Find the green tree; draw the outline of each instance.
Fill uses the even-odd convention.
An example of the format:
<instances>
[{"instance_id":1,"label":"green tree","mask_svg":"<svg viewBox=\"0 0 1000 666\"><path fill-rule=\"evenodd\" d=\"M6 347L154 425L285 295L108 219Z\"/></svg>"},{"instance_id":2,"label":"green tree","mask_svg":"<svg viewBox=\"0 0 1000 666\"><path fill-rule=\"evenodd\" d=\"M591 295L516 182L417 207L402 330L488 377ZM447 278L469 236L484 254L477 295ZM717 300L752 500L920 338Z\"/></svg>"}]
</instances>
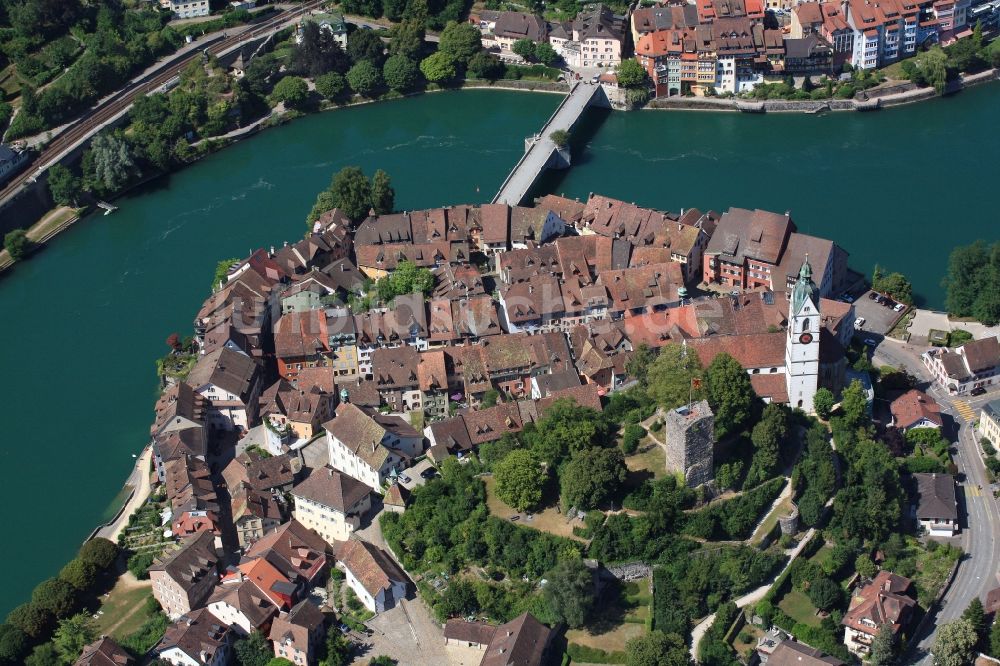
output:
<instances>
[{"instance_id":1,"label":"green tree","mask_svg":"<svg viewBox=\"0 0 1000 666\"><path fill-rule=\"evenodd\" d=\"M858 555L855 561L855 569L859 575L867 579L873 579L877 574L878 568L867 553L863 553Z\"/></svg>"},{"instance_id":2,"label":"green tree","mask_svg":"<svg viewBox=\"0 0 1000 666\"><path fill-rule=\"evenodd\" d=\"M609 440L608 426L601 414L591 409L581 407L570 399L560 399L550 406L544 418L538 421L534 430L528 437L530 448L537 458L555 468L569 455L575 452L601 445Z\"/></svg>"},{"instance_id":3,"label":"green tree","mask_svg":"<svg viewBox=\"0 0 1000 666\"><path fill-rule=\"evenodd\" d=\"M74 558L63 567L59 574L59 578L67 582L76 589L82 591L89 589L94 584L96 577L96 569L93 565L78 558Z\"/></svg>"},{"instance_id":4,"label":"green tree","mask_svg":"<svg viewBox=\"0 0 1000 666\"><path fill-rule=\"evenodd\" d=\"M437 51L421 61L420 65L420 69L425 78L432 83L440 83L452 80L456 77L457 73L455 59L449 54L442 51Z\"/></svg>"},{"instance_id":5,"label":"green tree","mask_svg":"<svg viewBox=\"0 0 1000 666\"><path fill-rule=\"evenodd\" d=\"M395 270L377 282L378 297L387 303L397 296L415 293L427 294L433 289L434 281L433 273L428 269L419 267L411 261L406 260L398 263Z\"/></svg>"},{"instance_id":6,"label":"green tree","mask_svg":"<svg viewBox=\"0 0 1000 666\"><path fill-rule=\"evenodd\" d=\"M996 658L1000 653L1000 622L996 618L990 628L989 637L989 654Z\"/></svg>"},{"instance_id":7,"label":"green tree","mask_svg":"<svg viewBox=\"0 0 1000 666\"><path fill-rule=\"evenodd\" d=\"M848 428L857 428L863 425L868 421L867 398L863 387L859 380L853 380L849 386L843 390L841 398L841 410L845 423Z\"/></svg>"},{"instance_id":8,"label":"green tree","mask_svg":"<svg viewBox=\"0 0 1000 666\"><path fill-rule=\"evenodd\" d=\"M959 619L939 626L932 651L935 666L965 666L973 662L974 654L974 648L978 640L973 627L967 619Z\"/></svg>"},{"instance_id":9,"label":"green tree","mask_svg":"<svg viewBox=\"0 0 1000 666\"><path fill-rule=\"evenodd\" d=\"M550 133L549 137L557 147L564 148L568 146L570 141L570 134L567 130L559 129Z\"/></svg>"},{"instance_id":10,"label":"green tree","mask_svg":"<svg viewBox=\"0 0 1000 666\"><path fill-rule=\"evenodd\" d=\"M590 448L575 453L561 470L559 474L563 506L586 510L600 506L617 495L627 476L627 472L622 451L617 448Z\"/></svg>"},{"instance_id":11,"label":"green tree","mask_svg":"<svg viewBox=\"0 0 1000 666\"><path fill-rule=\"evenodd\" d=\"M624 59L618 66L616 72L619 86L626 88L637 88L644 87L647 83L647 79L648 75L646 71L638 61L634 59Z\"/></svg>"},{"instance_id":12,"label":"green tree","mask_svg":"<svg viewBox=\"0 0 1000 666\"><path fill-rule=\"evenodd\" d=\"M402 55L393 55L388 58L383 68L383 76L387 85L392 89L398 91L404 91L413 87L417 82L419 75L419 70L417 65L407 57Z\"/></svg>"},{"instance_id":13,"label":"green tree","mask_svg":"<svg viewBox=\"0 0 1000 666\"><path fill-rule=\"evenodd\" d=\"M363 96L370 97L382 84L382 76L381 72L376 64L369 60L361 60L351 67L346 76L348 83L355 92Z\"/></svg>"},{"instance_id":14,"label":"green tree","mask_svg":"<svg viewBox=\"0 0 1000 666\"><path fill-rule=\"evenodd\" d=\"M721 353L714 358L705 372L707 399L715 415L715 432L718 440L730 433L737 432L749 419L756 396L747 373L733 357L725 353Z\"/></svg>"},{"instance_id":15,"label":"green tree","mask_svg":"<svg viewBox=\"0 0 1000 666\"><path fill-rule=\"evenodd\" d=\"M520 511L535 507L540 503L547 476L529 450L516 450L509 453L496 467L494 474L497 496L508 505Z\"/></svg>"},{"instance_id":16,"label":"green tree","mask_svg":"<svg viewBox=\"0 0 1000 666\"><path fill-rule=\"evenodd\" d=\"M339 208L349 219L356 222L360 221L366 217L371 207L371 184L359 167L349 166L343 168L334 175L329 189L332 199L333 207Z\"/></svg>"},{"instance_id":17,"label":"green tree","mask_svg":"<svg viewBox=\"0 0 1000 666\"><path fill-rule=\"evenodd\" d=\"M347 53L355 64L366 60L371 62L376 68L380 67L384 56L385 47L380 37L371 30L359 29L349 34L348 38Z\"/></svg>"},{"instance_id":18,"label":"green tree","mask_svg":"<svg viewBox=\"0 0 1000 666\"><path fill-rule=\"evenodd\" d=\"M352 644L338 631L328 631L325 645L326 657L320 662L320 666L346 666L351 662L352 656Z\"/></svg>"},{"instance_id":19,"label":"green tree","mask_svg":"<svg viewBox=\"0 0 1000 666\"><path fill-rule=\"evenodd\" d=\"M54 164L48 171L48 185L51 196L56 203L63 205L76 205L77 200L82 190L81 186L80 179L73 175L72 171L61 164Z\"/></svg>"},{"instance_id":20,"label":"green tree","mask_svg":"<svg viewBox=\"0 0 1000 666\"><path fill-rule=\"evenodd\" d=\"M546 584L543 590L543 595L556 620L564 623L571 628L578 628L584 624L593 606L594 600L594 586L593 575L580 558L573 557L560 560L553 569L545 575Z\"/></svg>"},{"instance_id":21,"label":"green tree","mask_svg":"<svg viewBox=\"0 0 1000 666\"><path fill-rule=\"evenodd\" d=\"M61 621L54 635L53 642L57 651L64 663L71 664L75 662L82 652L84 647L95 640L97 636L97 631L95 623L88 613L76 614Z\"/></svg>"},{"instance_id":22,"label":"green tree","mask_svg":"<svg viewBox=\"0 0 1000 666\"><path fill-rule=\"evenodd\" d=\"M382 169L377 169L373 176L371 188L372 190L371 200L372 207L376 213L381 215L391 213L394 208L394 201L395 193L392 187L389 175Z\"/></svg>"},{"instance_id":23,"label":"green tree","mask_svg":"<svg viewBox=\"0 0 1000 666\"><path fill-rule=\"evenodd\" d=\"M283 657L274 657L268 662L267 666L295 666L293 662Z\"/></svg>"},{"instance_id":24,"label":"green tree","mask_svg":"<svg viewBox=\"0 0 1000 666\"><path fill-rule=\"evenodd\" d=\"M503 76L505 68L504 64L494 55L486 51L480 51L470 58L467 68L468 73L477 78L488 80L495 80Z\"/></svg>"},{"instance_id":25,"label":"green tree","mask_svg":"<svg viewBox=\"0 0 1000 666\"><path fill-rule=\"evenodd\" d=\"M308 100L309 92L308 86L304 79L296 76L285 76L276 84L271 94L271 99L273 103L284 103L287 107L294 108L302 108Z\"/></svg>"},{"instance_id":26,"label":"green tree","mask_svg":"<svg viewBox=\"0 0 1000 666\"><path fill-rule=\"evenodd\" d=\"M394 659L388 656L384 655L379 655L381 656L374 657L370 660L368 666L396 666L398 662Z\"/></svg>"},{"instance_id":27,"label":"green tree","mask_svg":"<svg viewBox=\"0 0 1000 666\"><path fill-rule=\"evenodd\" d=\"M51 666L62 663L58 652L53 642L47 642L35 647L31 654L24 660L24 666Z\"/></svg>"},{"instance_id":28,"label":"green tree","mask_svg":"<svg viewBox=\"0 0 1000 666\"><path fill-rule=\"evenodd\" d=\"M886 294L895 300L909 305L913 303L912 286L909 280L902 274L897 272L886 274L877 264L873 273L872 286L873 290Z\"/></svg>"},{"instance_id":29,"label":"green tree","mask_svg":"<svg viewBox=\"0 0 1000 666\"><path fill-rule=\"evenodd\" d=\"M85 188L100 195L112 194L120 190L134 177L139 175L132 149L120 132L108 133L104 132L94 137L89 150L85 153L83 161L84 180Z\"/></svg>"},{"instance_id":30,"label":"green tree","mask_svg":"<svg viewBox=\"0 0 1000 666\"><path fill-rule=\"evenodd\" d=\"M330 31L321 29L319 25L312 21L306 21L302 28L301 42L296 45L293 49L289 66L289 71L313 78L335 71L341 73L345 72L350 65L349 58L341 48Z\"/></svg>"},{"instance_id":31,"label":"green tree","mask_svg":"<svg viewBox=\"0 0 1000 666\"><path fill-rule=\"evenodd\" d=\"M840 587L833 581L826 577L821 577L812 581L809 588L808 595L810 600L816 608L822 611L829 611L841 603L843 599L843 593Z\"/></svg>"},{"instance_id":32,"label":"green tree","mask_svg":"<svg viewBox=\"0 0 1000 666\"><path fill-rule=\"evenodd\" d=\"M649 396L665 409L672 409L688 402L689 398L699 400L702 396L702 390L692 390L692 379L701 379L702 371L696 352L684 346L672 343L661 348L655 360L649 368L647 378Z\"/></svg>"},{"instance_id":33,"label":"green tree","mask_svg":"<svg viewBox=\"0 0 1000 666\"><path fill-rule=\"evenodd\" d=\"M765 407L761 419L754 427L751 434L751 439L754 445L754 453L750 469L745 482L745 487L751 487L763 482L777 474L780 454L780 447L787 437L788 431L788 415L782 406L772 403Z\"/></svg>"},{"instance_id":34,"label":"green tree","mask_svg":"<svg viewBox=\"0 0 1000 666\"><path fill-rule=\"evenodd\" d=\"M495 389L491 388L484 392L480 402L480 408L487 408L495 406L499 399L499 392Z\"/></svg>"},{"instance_id":35,"label":"green tree","mask_svg":"<svg viewBox=\"0 0 1000 666\"><path fill-rule=\"evenodd\" d=\"M343 94L347 87L346 81L343 75L337 72L329 72L320 76L315 79L316 91L326 99L333 100Z\"/></svg>"},{"instance_id":36,"label":"green tree","mask_svg":"<svg viewBox=\"0 0 1000 666\"><path fill-rule=\"evenodd\" d=\"M538 61L547 66L551 66L557 61L559 57L556 51L549 43L546 42L536 45L534 56Z\"/></svg>"},{"instance_id":37,"label":"green tree","mask_svg":"<svg viewBox=\"0 0 1000 666\"><path fill-rule=\"evenodd\" d=\"M525 60L533 60L536 52L536 45L533 40L526 38L521 38L514 42L511 47L511 51Z\"/></svg>"},{"instance_id":38,"label":"green tree","mask_svg":"<svg viewBox=\"0 0 1000 666\"><path fill-rule=\"evenodd\" d=\"M389 50L390 55L398 55L403 56L412 61L418 60L424 48L425 32L424 25L418 21L412 20L406 20L392 28Z\"/></svg>"},{"instance_id":39,"label":"green tree","mask_svg":"<svg viewBox=\"0 0 1000 666\"><path fill-rule=\"evenodd\" d=\"M241 666L266 666L274 656L274 650L270 643L262 633L255 630L248 637L237 640L234 646L237 663Z\"/></svg>"},{"instance_id":40,"label":"green tree","mask_svg":"<svg viewBox=\"0 0 1000 666\"><path fill-rule=\"evenodd\" d=\"M896 639L890 624L882 624L878 630L872 644L868 662L869 666L891 666L897 662L896 657Z\"/></svg>"},{"instance_id":41,"label":"green tree","mask_svg":"<svg viewBox=\"0 0 1000 666\"><path fill-rule=\"evenodd\" d=\"M0 624L0 663L19 663L26 653L28 648L28 638L22 630L8 623Z\"/></svg>"},{"instance_id":42,"label":"green tree","mask_svg":"<svg viewBox=\"0 0 1000 666\"><path fill-rule=\"evenodd\" d=\"M450 56L452 60L465 65L478 52L482 49L481 34L477 27L465 22L461 23L450 21L440 35L439 52Z\"/></svg>"},{"instance_id":43,"label":"green tree","mask_svg":"<svg viewBox=\"0 0 1000 666\"><path fill-rule=\"evenodd\" d=\"M31 639L41 638L49 627L53 619L51 613L31 602L27 602L16 607L7 615L6 623L18 629Z\"/></svg>"},{"instance_id":44,"label":"green tree","mask_svg":"<svg viewBox=\"0 0 1000 666\"><path fill-rule=\"evenodd\" d=\"M76 603L76 592L70 584L56 578L50 578L37 585L32 593L32 604L58 618L64 617L72 610Z\"/></svg>"},{"instance_id":45,"label":"green tree","mask_svg":"<svg viewBox=\"0 0 1000 666\"><path fill-rule=\"evenodd\" d=\"M822 387L817 390L814 396L813 403L813 407L818 417L824 420L829 419L833 407L835 403L835 398L833 394L829 389Z\"/></svg>"},{"instance_id":46,"label":"green tree","mask_svg":"<svg viewBox=\"0 0 1000 666\"><path fill-rule=\"evenodd\" d=\"M963 613L962 618L968 621L972 627L978 639L977 643L983 641L986 637L988 627L986 614L982 602L978 597L974 597L966 609Z\"/></svg>"},{"instance_id":47,"label":"green tree","mask_svg":"<svg viewBox=\"0 0 1000 666\"><path fill-rule=\"evenodd\" d=\"M644 635L629 639L626 644L626 658L625 665L630 666L689 666L691 662L687 647L682 639L675 634L666 634L662 631L654 630Z\"/></svg>"},{"instance_id":48,"label":"green tree","mask_svg":"<svg viewBox=\"0 0 1000 666\"><path fill-rule=\"evenodd\" d=\"M639 384L645 386L647 382L649 369L655 360L656 356L650 347L645 343L640 343L633 351L631 356L625 365L625 369L629 376L637 380Z\"/></svg>"},{"instance_id":49,"label":"green tree","mask_svg":"<svg viewBox=\"0 0 1000 666\"><path fill-rule=\"evenodd\" d=\"M4 238L4 246L13 261L21 261L25 256L30 243L23 229L16 229L7 233Z\"/></svg>"}]
</instances>

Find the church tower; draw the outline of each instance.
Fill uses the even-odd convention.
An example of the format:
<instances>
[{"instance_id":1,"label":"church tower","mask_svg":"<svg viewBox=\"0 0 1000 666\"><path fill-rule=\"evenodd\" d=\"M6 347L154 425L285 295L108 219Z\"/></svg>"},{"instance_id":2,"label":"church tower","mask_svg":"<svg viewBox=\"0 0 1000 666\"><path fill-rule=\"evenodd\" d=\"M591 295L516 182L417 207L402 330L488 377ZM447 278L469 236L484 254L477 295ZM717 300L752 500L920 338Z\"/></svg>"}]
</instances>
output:
<instances>
[{"instance_id":1,"label":"church tower","mask_svg":"<svg viewBox=\"0 0 1000 666\"><path fill-rule=\"evenodd\" d=\"M819 301L819 290L812 280L812 271L807 255L799 271L799 277L791 293L786 343L785 363L786 383L790 407L798 407L808 413L813 411L813 399L818 388L820 335L821 321L818 305Z\"/></svg>"}]
</instances>

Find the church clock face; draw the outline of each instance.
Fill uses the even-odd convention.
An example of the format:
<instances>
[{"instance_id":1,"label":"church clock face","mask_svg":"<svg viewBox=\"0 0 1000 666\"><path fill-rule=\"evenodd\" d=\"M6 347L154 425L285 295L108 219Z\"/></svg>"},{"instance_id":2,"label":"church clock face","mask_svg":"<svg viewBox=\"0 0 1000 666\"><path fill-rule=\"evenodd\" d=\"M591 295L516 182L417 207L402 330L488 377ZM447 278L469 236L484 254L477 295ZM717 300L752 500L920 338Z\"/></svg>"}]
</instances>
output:
<instances>
[{"instance_id":1,"label":"church clock face","mask_svg":"<svg viewBox=\"0 0 1000 666\"><path fill-rule=\"evenodd\" d=\"M807 332L803 333L799 336L799 342L802 344L810 344L813 340L813 335Z\"/></svg>"}]
</instances>

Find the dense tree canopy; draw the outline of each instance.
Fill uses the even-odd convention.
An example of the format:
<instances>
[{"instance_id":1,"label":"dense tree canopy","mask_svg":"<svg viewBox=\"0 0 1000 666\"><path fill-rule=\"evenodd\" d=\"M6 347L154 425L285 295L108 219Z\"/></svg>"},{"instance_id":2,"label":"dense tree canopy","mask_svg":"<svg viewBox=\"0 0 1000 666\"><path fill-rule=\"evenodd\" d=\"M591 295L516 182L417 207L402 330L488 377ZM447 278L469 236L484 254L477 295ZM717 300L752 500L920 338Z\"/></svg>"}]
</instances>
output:
<instances>
[{"instance_id":1,"label":"dense tree canopy","mask_svg":"<svg viewBox=\"0 0 1000 666\"><path fill-rule=\"evenodd\" d=\"M828 388L822 387L816 391L813 400L813 407L818 417L825 420L829 418L833 407L835 403L835 398L832 392Z\"/></svg>"},{"instance_id":2,"label":"dense tree canopy","mask_svg":"<svg viewBox=\"0 0 1000 666\"><path fill-rule=\"evenodd\" d=\"M440 51L438 51L423 59L420 64L420 69L425 78L430 82L435 83L441 83L454 79L457 74L456 64L454 59L450 54Z\"/></svg>"},{"instance_id":3,"label":"dense tree canopy","mask_svg":"<svg viewBox=\"0 0 1000 666\"><path fill-rule=\"evenodd\" d=\"M276 103L283 103L290 108L301 108L307 102L309 95L309 90L306 81L299 77L295 76L285 76L277 82L272 92L271 97L272 101Z\"/></svg>"},{"instance_id":4,"label":"dense tree canopy","mask_svg":"<svg viewBox=\"0 0 1000 666\"><path fill-rule=\"evenodd\" d=\"M568 627L575 628L582 626L586 620L594 603L594 582L592 573L578 556L560 560L556 567L545 574L546 585L543 589L543 595L550 609L558 621L565 622Z\"/></svg>"},{"instance_id":5,"label":"dense tree canopy","mask_svg":"<svg viewBox=\"0 0 1000 666\"><path fill-rule=\"evenodd\" d=\"M970 245L957 247L951 252L944 284L947 290L946 306L950 314L962 317L973 317L987 325L994 325L1000 322L1000 240L989 245L980 240Z\"/></svg>"},{"instance_id":6,"label":"dense tree canopy","mask_svg":"<svg viewBox=\"0 0 1000 666\"><path fill-rule=\"evenodd\" d=\"M542 490L547 480L547 475L530 451L521 449L510 452L497 466L494 473L497 496L507 504L519 511L523 511L538 506L542 496Z\"/></svg>"},{"instance_id":7,"label":"dense tree canopy","mask_svg":"<svg viewBox=\"0 0 1000 666\"><path fill-rule=\"evenodd\" d=\"M370 97L383 84L382 73L377 64L369 60L361 60L352 66L348 71L346 77L351 88L357 93L363 96Z\"/></svg>"},{"instance_id":8,"label":"dense tree canopy","mask_svg":"<svg viewBox=\"0 0 1000 666\"><path fill-rule=\"evenodd\" d=\"M269 666L269 663L274 656L274 651L269 640L260 631L253 631L249 636L236 641L234 648L237 663L241 666Z\"/></svg>"},{"instance_id":9,"label":"dense tree canopy","mask_svg":"<svg viewBox=\"0 0 1000 666\"><path fill-rule=\"evenodd\" d=\"M359 221L366 217L371 207L371 184L359 167L348 166L342 169L334 175L329 191L332 196L333 205L352 220Z\"/></svg>"},{"instance_id":10,"label":"dense tree canopy","mask_svg":"<svg viewBox=\"0 0 1000 666\"><path fill-rule=\"evenodd\" d=\"M71 664L79 657L84 647L95 640L97 636L97 630L94 620L86 613L79 613L61 621L55 633L53 640L56 650L64 663Z\"/></svg>"},{"instance_id":11,"label":"dense tree canopy","mask_svg":"<svg viewBox=\"0 0 1000 666\"><path fill-rule=\"evenodd\" d=\"M626 666L688 666L691 662L687 646L682 638L676 634L666 634L661 631L653 631L644 635L629 639L626 644Z\"/></svg>"},{"instance_id":12,"label":"dense tree canopy","mask_svg":"<svg viewBox=\"0 0 1000 666\"><path fill-rule=\"evenodd\" d=\"M346 80L343 75L337 72L329 72L316 78L314 82L317 92L326 99L333 100L343 94L347 87Z\"/></svg>"},{"instance_id":13,"label":"dense tree canopy","mask_svg":"<svg viewBox=\"0 0 1000 666\"><path fill-rule=\"evenodd\" d=\"M647 373L648 393L657 403L666 409L671 409L686 403L690 397L696 400L701 399L702 390L692 390L692 380L702 377L701 365L696 353L685 346L672 343L661 348L655 360L649 368Z\"/></svg>"},{"instance_id":14,"label":"dense tree canopy","mask_svg":"<svg viewBox=\"0 0 1000 666\"><path fill-rule=\"evenodd\" d=\"M315 78L330 72L345 73L350 65L350 59L334 38L331 31L321 29L317 22L307 21L303 24L301 42L296 45L292 52L289 69L294 72L311 78Z\"/></svg>"},{"instance_id":15,"label":"dense tree canopy","mask_svg":"<svg viewBox=\"0 0 1000 666\"><path fill-rule=\"evenodd\" d=\"M89 150L84 154L83 163L84 181L85 187L99 195L104 195L118 191L133 178L139 175L133 151L121 132L104 132L94 137Z\"/></svg>"},{"instance_id":16,"label":"dense tree canopy","mask_svg":"<svg viewBox=\"0 0 1000 666\"><path fill-rule=\"evenodd\" d=\"M561 494L563 506L586 510L599 507L618 494L627 476L627 470L622 452L619 448L590 448L575 453L560 471Z\"/></svg>"},{"instance_id":17,"label":"dense tree canopy","mask_svg":"<svg viewBox=\"0 0 1000 666\"><path fill-rule=\"evenodd\" d=\"M482 49L481 33L477 27L467 23L450 22L441 33L439 44L439 52L449 55L455 61L464 65L478 52Z\"/></svg>"},{"instance_id":18,"label":"dense tree canopy","mask_svg":"<svg viewBox=\"0 0 1000 666\"><path fill-rule=\"evenodd\" d=\"M429 269L419 267L411 261L402 261L397 265L395 270L377 282L377 288L379 296L384 302L389 302L397 296L415 293L426 294L432 290L434 283L434 277Z\"/></svg>"},{"instance_id":19,"label":"dense tree canopy","mask_svg":"<svg viewBox=\"0 0 1000 666\"><path fill-rule=\"evenodd\" d=\"M939 626L932 651L935 666L965 666L973 662L974 654L974 648L978 639L974 629L968 619L959 619Z\"/></svg>"},{"instance_id":20,"label":"dense tree canopy","mask_svg":"<svg viewBox=\"0 0 1000 666\"><path fill-rule=\"evenodd\" d=\"M909 305L913 303L912 285L909 280L902 273L895 272L886 274L880 266L876 265L873 273L872 284L872 289L881 293L886 294L895 300Z\"/></svg>"},{"instance_id":21,"label":"dense tree canopy","mask_svg":"<svg viewBox=\"0 0 1000 666\"><path fill-rule=\"evenodd\" d=\"M619 86L626 88L636 88L643 87L647 84L648 76L647 72L637 60L631 59L623 59L621 63L617 66L616 72Z\"/></svg>"},{"instance_id":22,"label":"dense tree canopy","mask_svg":"<svg viewBox=\"0 0 1000 666\"><path fill-rule=\"evenodd\" d=\"M718 440L729 434L737 432L750 418L757 397L750 383L749 375L733 357L722 352L714 358L705 371L706 392L708 401L715 415L715 435Z\"/></svg>"},{"instance_id":23,"label":"dense tree canopy","mask_svg":"<svg viewBox=\"0 0 1000 666\"><path fill-rule=\"evenodd\" d=\"M5 234L4 239L4 249L6 249L12 260L19 261L23 259L26 254L30 244L25 231L22 229L15 229Z\"/></svg>"},{"instance_id":24,"label":"dense tree canopy","mask_svg":"<svg viewBox=\"0 0 1000 666\"><path fill-rule=\"evenodd\" d=\"M48 169L48 185L51 196L56 203L62 205L75 205L82 190L80 179L76 177L70 169L61 164L56 164Z\"/></svg>"},{"instance_id":25,"label":"dense tree canopy","mask_svg":"<svg viewBox=\"0 0 1000 666\"><path fill-rule=\"evenodd\" d=\"M392 89L398 91L404 91L410 89L415 85L419 78L420 73L417 64L404 55L393 55L388 58L383 67L383 76L386 84Z\"/></svg>"}]
</instances>

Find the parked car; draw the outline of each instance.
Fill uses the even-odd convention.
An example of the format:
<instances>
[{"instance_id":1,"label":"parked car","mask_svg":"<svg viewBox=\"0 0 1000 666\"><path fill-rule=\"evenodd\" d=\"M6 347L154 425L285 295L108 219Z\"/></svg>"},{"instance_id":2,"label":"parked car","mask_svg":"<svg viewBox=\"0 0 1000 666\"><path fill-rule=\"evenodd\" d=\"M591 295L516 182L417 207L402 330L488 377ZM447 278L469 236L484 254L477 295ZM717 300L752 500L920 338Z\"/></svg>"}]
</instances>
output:
<instances>
[{"instance_id":1,"label":"parked car","mask_svg":"<svg viewBox=\"0 0 1000 666\"><path fill-rule=\"evenodd\" d=\"M873 292L869 292L869 298L872 300L876 300L880 297L879 296L876 292L872 291Z\"/></svg>"},{"instance_id":2,"label":"parked car","mask_svg":"<svg viewBox=\"0 0 1000 666\"><path fill-rule=\"evenodd\" d=\"M864 338L864 343L869 346L874 347L878 346L878 342L873 338Z\"/></svg>"},{"instance_id":3,"label":"parked car","mask_svg":"<svg viewBox=\"0 0 1000 666\"><path fill-rule=\"evenodd\" d=\"M421 472L421 477L425 479L431 479L437 475L437 470L433 467L429 467Z\"/></svg>"},{"instance_id":4,"label":"parked car","mask_svg":"<svg viewBox=\"0 0 1000 666\"><path fill-rule=\"evenodd\" d=\"M845 293L841 295L840 300L847 303L853 303L855 299L852 295L848 293Z\"/></svg>"},{"instance_id":5,"label":"parked car","mask_svg":"<svg viewBox=\"0 0 1000 666\"><path fill-rule=\"evenodd\" d=\"M409 483L411 482L411 478L404 474L403 474L399 476L400 481L403 483Z\"/></svg>"},{"instance_id":6,"label":"parked car","mask_svg":"<svg viewBox=\"0 0 1000 666\"><path fill-rule=\"evenodd\" d=\"M978 396L983 395L988 391L984 387L980 386L972 389L970 393L973 396Z\"/></svg>"},{"instance_id":7,"label":"parked car","mask_svg":"<svg viewBox=\"0 0 1000 666\"><path fill-rule=\"evenodd\" d=\"M897 312L901 312L906 309L906 305L902 303L897 303L893 308L893 310Z\"/></svg>"},{"instance_id":8,"label":"parked car","mask_svg":"<svg viewBox=\"0 0 1000 666\"><path fill-rule=\"evenodd\" d=\"M854 325L856 329L860 329L865 325L866 321L864 317L858 317L855 322Z\"/></svg>"}]
</instances>

